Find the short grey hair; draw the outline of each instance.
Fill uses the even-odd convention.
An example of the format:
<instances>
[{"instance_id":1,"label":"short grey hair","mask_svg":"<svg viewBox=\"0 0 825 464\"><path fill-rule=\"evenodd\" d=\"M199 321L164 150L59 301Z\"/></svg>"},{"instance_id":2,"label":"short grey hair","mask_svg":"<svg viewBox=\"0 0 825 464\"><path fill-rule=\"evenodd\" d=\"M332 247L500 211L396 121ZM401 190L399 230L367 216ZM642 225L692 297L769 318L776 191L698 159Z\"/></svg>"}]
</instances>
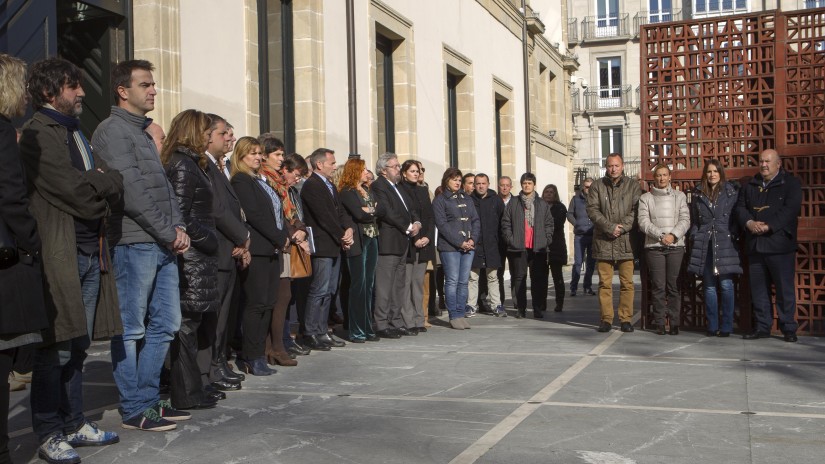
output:
<instances>
[{"instance_id":1,"label":"short grey hair","mask_svg":"<svg viewBox=\"0 0 825 464\"><path fill-rule=\"evenodd\" d=\"M388 164L390 160L398 158L397 154L390 152L386 152L378 156L376 163L376 172L380 174L385 174Z\"/></svg>"},{"instance_id":2,"label":"short grey hair","mask_svg":"<svg viewBox=\"0 0 825 464\"><path fill-rule=\"evenodd\" d=\"M596 181L591 177L586 177L582 182L582 184L589 182L592 184L592 183Z\"/></svg>"}]
</instances>

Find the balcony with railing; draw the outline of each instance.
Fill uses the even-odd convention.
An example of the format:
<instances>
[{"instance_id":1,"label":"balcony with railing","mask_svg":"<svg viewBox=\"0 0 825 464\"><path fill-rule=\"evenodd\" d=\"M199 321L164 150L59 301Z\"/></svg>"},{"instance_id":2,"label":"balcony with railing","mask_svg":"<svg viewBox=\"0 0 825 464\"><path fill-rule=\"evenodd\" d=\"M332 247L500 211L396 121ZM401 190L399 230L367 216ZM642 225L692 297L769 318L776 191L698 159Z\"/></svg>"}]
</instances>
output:
<instances>
[{"instance_id":1,"label":"balcony with railing","mask_svg":"<svg viewBox=\"0 0 825 464\"><path fill-rule=\"evenodd\" d=\"M597 112L624 111L633 111L632 85L619 85L617 86L607 86L588 89L584 94L584 111L592 113Z\"/></svg>"},{"instance_id":2,"label":"balcony with railing","mask_svg":"<svg viewBox=\"0 0 825 464\"><path fill-rule=\"evenodd\" d=\"M578 26L578 22L577 18L572 18L568 20L568 29L567 27L568 34L568 44L573 45L578 44L579 42Z\"/></svg>"},{"instance_id":3,"label":"balcony with railing","mask_svg":"<svg viewBox=\"0 0 825 464\"><path fill-rule=\"evenodd\" d=\"M673 21L682 21L682 12L681 8L676 10L664 10L658 11L654 10L648 11L640 11L633 17L633 27L635 32L634 36L639 36L641 26Z\"/></svg>"},{"instance_id":4,"label":"balcony with railing","mask_svg":"<svg viewBox=\"0 0 825 464\"><path fill-rule=\"evenodd\" d=\"M581 25L582 41L598 41L625 40L633 37L629 28L629 14L620 14L613 17L602 17L590 16L583 19Z\"/></svg>"},{"instance_id":5,"label":"balcony with railing","mask_svg":"<svg viewBox=\"0 0 825 464\"><path fill-rule=\"evenodd\" d=\"M581 114L582 112L580 94L580 89L573 89L571 92L571 110L574 115Z\"/></svg>"}]
</instances>

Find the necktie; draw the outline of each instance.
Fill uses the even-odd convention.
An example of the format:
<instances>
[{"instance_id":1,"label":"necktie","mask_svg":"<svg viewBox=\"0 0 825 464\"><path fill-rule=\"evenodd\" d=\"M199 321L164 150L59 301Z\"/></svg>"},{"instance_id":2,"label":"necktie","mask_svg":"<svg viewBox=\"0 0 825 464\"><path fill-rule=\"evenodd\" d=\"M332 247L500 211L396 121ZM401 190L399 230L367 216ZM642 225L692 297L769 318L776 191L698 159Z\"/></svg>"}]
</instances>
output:
<instances>
[{"instance_id":1,"label":"necktie","mask_svg":"<svg viewBox=\"0 0 825 464\"><path fill-rule=\"evenodd\" d=\"M222 174L228 177L226 173L226 168L225 161L223 157L218 157L216 161L217 166Z\"/></svg>"}]
</instances>

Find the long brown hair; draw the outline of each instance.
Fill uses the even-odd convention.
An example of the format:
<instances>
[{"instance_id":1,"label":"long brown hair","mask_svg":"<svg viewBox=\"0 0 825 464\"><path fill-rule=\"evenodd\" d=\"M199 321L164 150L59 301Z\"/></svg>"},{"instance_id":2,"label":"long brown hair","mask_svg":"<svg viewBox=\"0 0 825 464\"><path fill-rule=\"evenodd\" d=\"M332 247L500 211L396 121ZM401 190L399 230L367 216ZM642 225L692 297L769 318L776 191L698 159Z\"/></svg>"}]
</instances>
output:
<instances>
[{"instance_id":1,"label":"long brown hair","mask_svg":"<svg viewBox=\"0 0 825 464\"><path fill-rule=\"evenodd\" d=\"M722 187L726 181L726 177L724 168L718 159L710 159L705 161L700 184L702 192L714 203L717 199ZM711 166L715 166L719 172L720 180L713 188L708 182L708 168Z\"/></svg>"},{"instance_id":2,"label":"long brown hair","mask_svg":"<svg viewBox=\"0 0 825 464\"><path fill-rule=\"evenodd\" d=\"M187 109L177 115L172 121L160 155L161 162L164 166L168 165L174 152L180 147L186 148L199 155L198 164L201 169L205 169L209 161L205 152L207 145L204 141L204 132L208 130L212 124L211 118L204 113L193 109Z\"/></svg>"}]
</instances>

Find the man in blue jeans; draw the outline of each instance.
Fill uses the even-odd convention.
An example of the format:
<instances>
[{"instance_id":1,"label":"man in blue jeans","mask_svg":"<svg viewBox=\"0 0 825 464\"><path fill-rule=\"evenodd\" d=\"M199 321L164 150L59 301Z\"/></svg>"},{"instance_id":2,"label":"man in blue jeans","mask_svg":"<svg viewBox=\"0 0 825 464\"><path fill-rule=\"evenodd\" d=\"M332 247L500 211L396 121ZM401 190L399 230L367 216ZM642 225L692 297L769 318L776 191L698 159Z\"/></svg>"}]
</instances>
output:
<instances>
[{"instance_id":1,"label":"man in blue jeans","mask_svg":"<svg viewBox=\"0 0 825 464\"><path fill-rule=\"evenodd\" d=\"M592 289L592 277L595 266L595 260L592 256L593 224L586 211L587 203L587 196L594 179L588 177L582 182L581 189L571 200L568 210L567 219L574 227L574 264L572 270L572 276L570 284L570 296L576 296L578 284L580 279L582 264L586 265L583 283L583 293L587 295L595 295Z\"/></svg>"},{"instance_id":2,"label":"man in blue jeans","mask_svg":"<svg viewBox=\"0 0 825 464\"><path fill-rule=\"evenodd\" d=\"M113 205L106 231L113 250L113 261L123 325L123 336L113 336L111 346L114 377L120 393L123 428L153 431L163 431L177 428L174 421L190 419L189 413L174 410L168 402L159 400L160 372L171 341L181 322L178 281L177 256L188 250L189 242L175 195L167 179L152 137L144 131L152 122L145 114L154 109L155 85L152 74L153 66L143 59L120 62L112 71L112 89L117 106L112 107L111 115L99 125L92 139L96 152L112 167L122 173L125 189L121 201Z\"/></svg>"},{"instance_id":3,"label":"man in blue jeans","mask_svg":"<svg viewBox=\"0 0 825 464\"><path fill-rule=\"evenodd\" d=\"M25 125L20 144L31 198L30 208L42 237L42 254L45 283L45 302L51 326L42 333L45 342L35 350L31 394L32 426L40 442L38 456L52 463L71 463L81 461L74 447L107 445L119 442L117 433L103 431L85 417L83 411L82 372L91 338L110 337L121 332L114 276L106 269L101 269L100 262L108 262L108 250L99 239L103 220L109 208L109 200L119 197L123 188L121 175L93 153L81 130L79 121L84 95L79 68L65 60L53 58L33 64L27 86L36 112Z\"/></svg>"}]
</instances>

